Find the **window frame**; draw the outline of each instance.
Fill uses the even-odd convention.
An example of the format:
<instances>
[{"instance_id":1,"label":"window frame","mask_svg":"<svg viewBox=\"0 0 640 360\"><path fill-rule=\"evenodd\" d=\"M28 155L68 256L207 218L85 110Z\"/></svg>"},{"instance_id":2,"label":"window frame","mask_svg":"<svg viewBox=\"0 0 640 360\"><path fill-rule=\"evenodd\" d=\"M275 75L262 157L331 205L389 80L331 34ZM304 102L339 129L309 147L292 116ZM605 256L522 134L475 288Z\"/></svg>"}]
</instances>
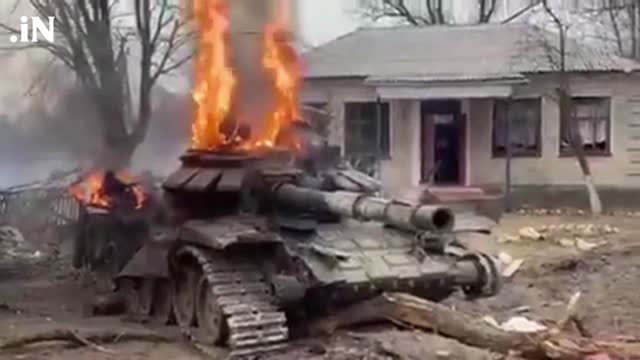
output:
<instances>
[{"instance_id":1,"label":"window frame","mask_svg":"<svg viewBox=\"0 0 640 360\"><path fill-rule=\"evenodd\" d=\"M391 103L387 101L347 101L343 103L343 127L344 133L343 144L344 154L347 156L374 156L376 153L350 153L347 145L348 141L348 136L347 134L350 127L348 122L353 120L348 118L350 106L368 106L366 105L376 106L380 105L384 108L381 109L382 115L382 123L386 122L386 129L383 123L382 125L382 144L375 144L374 149L378 149L377 153L382 160L387 160L391 159L391 139L392 135L391 122ZM359 122L360 126L369 122L367 119L356 119L355 121ZM384 107L386 107L386 120ZM359 109L360 113L363 112L362 108Z\"/></svg>"},{"instance_id":2,"label":"window frame","mask_svg":"<svg viewBox=\"0 0 640 360\"><path fill-rule=\"evenodd\" d=\"M531 150L524 150L512 151L511 157L516 158L538 158L542 157L543 144L542 143L542 97L526 97L528 98L496 99L493 101L492 115L491 149L492 157L493 158L499 159L508 157L507 156L506 148L504 152L497 151L496 136L498 118L497 117L497 110L500 103L503 103L508 105L519 102L535 102L537 106L537 116L535 128L535 134L536 148Z\"/></svg>"},{"instance_id":3,"label":"window frame","mask_svg":"<svg viewBox=\"0 0 640 360\"><path fill-rule=\"evenodd\" d=\"M572 121L590 120L591 122L603 120L603 119L590 116L578 118L575 117L576 105L581 102L598 101L606 104L607 110L607 115L605 121L606 148L604 150L582 149L584 155L590 157L607 157L612 156L611 146L612 136L612 100L611 96L575 96L571 98L571 107ZM559 157L569 157L576 156L570 146L564 149L562 148L563 134L563 130L564 128L561 117L559 120L559 140L558 145Z\"/></svg>"}]
</instances>

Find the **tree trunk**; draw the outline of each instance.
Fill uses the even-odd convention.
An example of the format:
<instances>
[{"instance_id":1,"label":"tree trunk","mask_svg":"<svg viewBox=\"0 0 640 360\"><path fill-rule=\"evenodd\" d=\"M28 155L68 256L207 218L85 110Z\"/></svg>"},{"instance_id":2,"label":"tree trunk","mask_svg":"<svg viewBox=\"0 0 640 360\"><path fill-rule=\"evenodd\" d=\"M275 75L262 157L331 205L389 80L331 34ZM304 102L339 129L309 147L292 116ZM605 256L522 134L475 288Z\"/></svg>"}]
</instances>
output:
<instances>
[{"instance_id":1,"label":"tree trunk","mask_svg":"<svg viewBox=\"0 0 640 360\"><path fill-rule=\"evenodd\" d=\"M500 354L510 354L514 352L526 359L581 360L592 354L609 354L612 359L640 359L640 345L636 343L608 342L571 335L562 331L563 323L559 322L556 327L541 332L531 333L508 332L466 314L453 310L446 306L407 294L392 293L382 295L376 298L356 304L340 312L318 320L312 324L312 330L321 333L333 333L337 328L385 319L397 324L428 330L453 338L469 346L487 349Z\"/></svg>"},{"instance_id":2,"label":"tree trunk","mask_svg":"<svg viewBox=\"0 0 640 360\"><path fill-rule=\"evenodd\" d=\"M118 142L109 144L103 148L103 152L100 158L100 163L96 165L105 168L115 170L120 170L129 167L134 153L137 146L130 137L127 137Z\"/></svg>"},{"instance_id":3,"label":"tree trunk","mask_svg":"<svg viewBox=\"0 0 640 360\"><path fill-rule=\"evenodd\" d=\"M583 176L583 180L589 200L591 215L600 215L602 212L602 205L601 200L593 179L589 164L583 149L583 143L578 124L573 119L572 109L573 107L566 73L561 73L560 87L558 90L560 113L560 119L562 126L566 126L564 134L568 134L570 146L575 155L581 170Z\"/></svg>"},{"instance_id":4,"label":"tree trunk","mask_svg":"<svg viewBox=\"0 0 640 360\"><path fill-rule=\"evenodd\" d=\"M593 179L591 175L584 175L584 182L588 192L590 205L592 214L598 215L602 213L602 205L601 200L594 183Z\"/></svg>"}]
</instances>

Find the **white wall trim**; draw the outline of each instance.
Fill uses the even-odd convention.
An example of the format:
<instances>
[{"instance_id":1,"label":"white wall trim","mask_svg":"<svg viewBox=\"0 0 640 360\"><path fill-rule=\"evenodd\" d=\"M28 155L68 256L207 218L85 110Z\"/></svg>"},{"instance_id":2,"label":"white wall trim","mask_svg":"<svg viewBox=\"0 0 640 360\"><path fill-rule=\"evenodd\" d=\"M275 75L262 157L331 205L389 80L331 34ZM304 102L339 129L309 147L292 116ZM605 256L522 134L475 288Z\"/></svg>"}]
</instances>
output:
<instances>
[{"instance_id":1,"label":"white wall trim","mask_svg":"<svg viewBox=\"0 0 640 360\"><path fill-rule=\"evenodd\" d=\"M513 89L512 85L481 85L477 86L445 86L423 87L419 88L413 87L377 87L376 91L379 97L383 99L413 99L417 100L463 98L505 98L511 96Z\"/></svg>"}]
</instances>

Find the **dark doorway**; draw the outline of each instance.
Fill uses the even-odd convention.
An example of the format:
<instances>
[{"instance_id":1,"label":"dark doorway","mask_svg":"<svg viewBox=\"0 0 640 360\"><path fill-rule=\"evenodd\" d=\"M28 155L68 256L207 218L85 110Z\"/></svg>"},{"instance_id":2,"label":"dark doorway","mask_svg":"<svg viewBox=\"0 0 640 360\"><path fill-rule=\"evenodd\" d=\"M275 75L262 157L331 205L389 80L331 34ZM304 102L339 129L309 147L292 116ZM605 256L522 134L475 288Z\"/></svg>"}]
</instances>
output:
<instances>
[{"instance_id":1,"label":"dark doorway","mask_svg":"<svg viewBox=\"0 0 640 360\"><path fill-rule=\"evenodd\" d=\"M465 157L465 119L462 115L460 100L436 100L434 101L424 101L421 106L422 128L422 182L431 182L437 185L459 185L464 183Z\"/></svg>"}]
</instances>

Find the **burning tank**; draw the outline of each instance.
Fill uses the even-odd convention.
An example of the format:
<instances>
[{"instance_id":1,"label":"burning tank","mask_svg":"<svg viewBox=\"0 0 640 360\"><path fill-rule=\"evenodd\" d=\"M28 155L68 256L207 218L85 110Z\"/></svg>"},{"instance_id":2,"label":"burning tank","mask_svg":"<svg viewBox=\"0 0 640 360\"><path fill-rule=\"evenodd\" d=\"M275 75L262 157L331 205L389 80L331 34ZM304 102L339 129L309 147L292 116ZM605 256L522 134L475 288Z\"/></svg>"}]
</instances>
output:
<instances>
[{"instance_id":1,"label":"burning tank","mask_svg":"<svg viewBox=\"0 0 640 360\"><path fill-rule=\"evenodd\" d=\"M163 323L175 320L182 329L197 328L199 334L212 343L229 345L233 354L244 355L275 349L284 345L289 337L288 315L302 311L317 314L389 291L409 292L435 301L443 300L459 288L470 297L483 297L495 295L500 286L496 264L490 256L461 249L454 236L455 216L449 209L435 205L416 205L375 196L378 186L375 180L338 162L336 152L326 146L300 155L294 152L273 148L248 152L239 150L189 151L181 157L182 166L163 183L172 223L159 228L119 275L119 284L127 296L131 310Z\"/></svg>"},{"instance_id":2,"label":"burning tank","mask_svg":"<svg viewBox=\"0 0 640 360\"><path fill-rule=\"evenodd\" d=\"M460 289L472 297L493 296L500 288L496 264L490 256L466 250L455 241L455 216L449 209L435 205L417 205L377 196L379 183L339 162L339 152L322 145L299 120L299 67L283 20L252 20L240 25L226 13L249 15L261 1L192 0L192 13L199 34L195 62L193 138L191 149L181 157L181 167L164 181L165 219L151 226L148 239L117 277L118 288L128 299L129 310L161 323L176 322L184 330L193 329L201 340L229 346L232 355L243 356L276 349L286 345L292 320L300 313L318 314L388 291L405 291L437 301Z\"/></svg>"}]
</instances>

